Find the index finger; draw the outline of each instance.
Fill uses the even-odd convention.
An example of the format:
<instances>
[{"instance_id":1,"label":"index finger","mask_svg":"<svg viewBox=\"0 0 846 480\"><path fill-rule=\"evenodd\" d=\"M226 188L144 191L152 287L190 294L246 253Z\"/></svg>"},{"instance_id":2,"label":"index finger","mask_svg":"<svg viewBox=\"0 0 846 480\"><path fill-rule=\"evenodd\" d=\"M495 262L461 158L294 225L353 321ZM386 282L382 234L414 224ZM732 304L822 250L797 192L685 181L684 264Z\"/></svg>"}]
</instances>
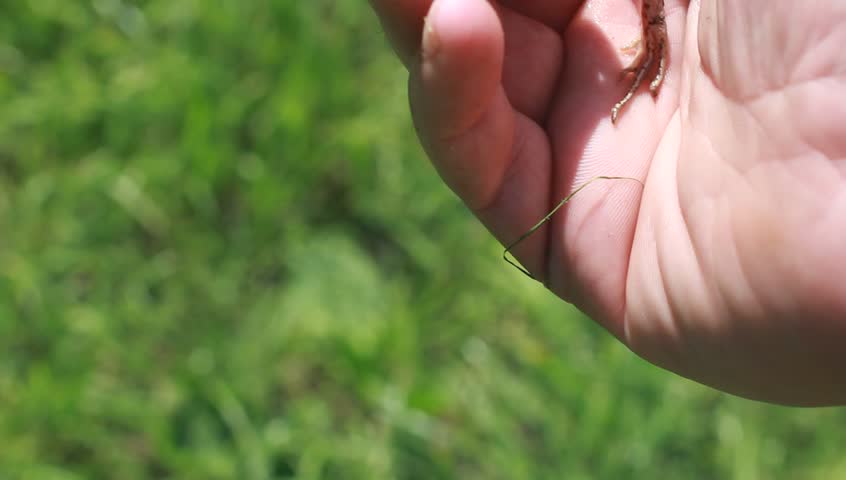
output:
<instances>
[{"instance_id":1,"label":"index finger","mask_svg":"<svg viewBox=\"0 0 846 480\"><path fill-rule=\"evenodd\" d=\"M419 51L424 19L430 8L433 0L369 0L372 7L379 17L383 26L397 53L405 65L409 66ZM557 31L562 31L585 0L500 0L492 3L496 9L500 4L526 17L536 20Z\"/></svg>"}]
</instances>

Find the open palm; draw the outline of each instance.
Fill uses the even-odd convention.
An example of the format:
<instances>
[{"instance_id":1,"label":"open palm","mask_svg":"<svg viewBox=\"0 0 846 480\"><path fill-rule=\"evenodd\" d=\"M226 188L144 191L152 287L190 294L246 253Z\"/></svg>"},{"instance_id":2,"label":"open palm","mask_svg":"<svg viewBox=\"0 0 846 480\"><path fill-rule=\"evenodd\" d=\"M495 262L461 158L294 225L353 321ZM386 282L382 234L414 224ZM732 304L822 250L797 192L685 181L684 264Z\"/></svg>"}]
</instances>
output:
<instances>
[{"instance_id":1,"label":"open palm","mask_svg":"<svg viewBox=\"0 0 846 480\"><path fill-rule=\"evenodd\" d=\"M590 185L514 252L523 264L559 296L576 304L643 357L688 377L742 396L792 404L846 403L842 369L846 361L846 146L846 5L837 1L796 2L791 0L666 0L666 17L670 38L668 75L657 99L642 90L612 126L609 112L627 88L618 75L626 59L621 50L640 35L638 5L631 1L517 0L371 0L410 71L410 93L413 115L423 144L444 179L501 241L509 244L577 186L598 174L635 177L645 182L607 181Z\"/></svg>"}]
</instances>

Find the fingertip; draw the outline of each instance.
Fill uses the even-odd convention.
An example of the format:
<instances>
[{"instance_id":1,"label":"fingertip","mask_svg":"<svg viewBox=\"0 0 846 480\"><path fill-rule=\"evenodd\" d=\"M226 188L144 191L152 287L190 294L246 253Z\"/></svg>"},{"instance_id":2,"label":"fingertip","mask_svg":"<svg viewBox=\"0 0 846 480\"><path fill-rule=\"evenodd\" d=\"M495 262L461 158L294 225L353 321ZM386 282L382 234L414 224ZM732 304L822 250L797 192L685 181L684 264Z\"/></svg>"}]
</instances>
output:
<instances>
[{"instance_id":1,"label":"fingertip","mask_svg":"<svg viewBox=\"0 0 846 480\"><path fill-rule=\"evenodd\" d=\"M481 115L492 100L501 83L504 54L504 34L498 14L487 0L435 0L426 18L424 26L419 71L419 84L429 109L435 111L439 121L446 131L444 135L457 134Z\"/></svg>"},{"instance_id":2,"label":"fingertip","mask_svg":"<svg viewBox=\"0 0 846 480\"><path fill-rule=\"evenodd\" d=\"M472 62L473 63L501 64L504 47L504 35L498 15L492 6L485 0L435 0L426 16L423 37L423 57L428 60Z\"/></svg>"}]
</instances>

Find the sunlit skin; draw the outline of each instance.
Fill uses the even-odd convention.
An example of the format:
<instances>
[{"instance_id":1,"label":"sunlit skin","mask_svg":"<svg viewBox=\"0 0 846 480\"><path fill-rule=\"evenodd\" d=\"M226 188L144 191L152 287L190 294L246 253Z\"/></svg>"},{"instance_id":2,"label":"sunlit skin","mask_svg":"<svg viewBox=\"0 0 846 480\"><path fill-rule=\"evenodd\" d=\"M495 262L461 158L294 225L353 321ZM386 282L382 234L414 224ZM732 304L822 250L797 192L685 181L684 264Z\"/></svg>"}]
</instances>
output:
<instances>
[{"instance_id":1,"label":"sunlit skin","mask_svg":"<svg viewBox=\"0 0 846 480\"><path fill-rule=\"evenodd\" d=\"M372 0L398 53L410 71L409 92L413 119L424 147L444 180L503 244L510 244L577 186L598 175L636 177L644 182L606 181L591 184L514 251L521 263L554 293L579 307L639 355L672 371L728 392L770 402L803 405L846 404L846 280L846 82L846 3L836 0L807 3L793 0L666 0L663 11L666 28L665 54L653 59L641 81L654 83L664 57L666 70L652 96L647 85L635 91L612 125L611 112L637 80L638 70L619 76L633 59L622 50L645 29L641 22L660 1L640 6L630 0L434 0ZM503 275L515 274L514 281L530 281L503 266Z\"/></svg>"}]
</instances>

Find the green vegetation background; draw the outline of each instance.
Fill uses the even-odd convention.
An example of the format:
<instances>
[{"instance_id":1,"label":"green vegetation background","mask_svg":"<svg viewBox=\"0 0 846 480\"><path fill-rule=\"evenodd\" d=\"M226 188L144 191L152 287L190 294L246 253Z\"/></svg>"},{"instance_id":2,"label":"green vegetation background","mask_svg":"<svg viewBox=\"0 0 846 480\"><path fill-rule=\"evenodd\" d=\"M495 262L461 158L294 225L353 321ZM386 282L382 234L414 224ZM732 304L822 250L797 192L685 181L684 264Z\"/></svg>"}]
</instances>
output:
<instances>
[{"instance_id":1,"label":"green vegetation background","mask_svg":"<svg viewBox=\"0 0 846 480\"><path fill-rule=\"evenodd\" d=\"M726 397L641 362L587 320L501 262L499 248L442 185L416 145L404 97L405 72L393 58L365 3L357 0L143 1L9 0L0 7L0 478L42 479L141 478L218 479L673 479L846 478L844 411L782 409Z\"/></svg>"}]
</instances>

